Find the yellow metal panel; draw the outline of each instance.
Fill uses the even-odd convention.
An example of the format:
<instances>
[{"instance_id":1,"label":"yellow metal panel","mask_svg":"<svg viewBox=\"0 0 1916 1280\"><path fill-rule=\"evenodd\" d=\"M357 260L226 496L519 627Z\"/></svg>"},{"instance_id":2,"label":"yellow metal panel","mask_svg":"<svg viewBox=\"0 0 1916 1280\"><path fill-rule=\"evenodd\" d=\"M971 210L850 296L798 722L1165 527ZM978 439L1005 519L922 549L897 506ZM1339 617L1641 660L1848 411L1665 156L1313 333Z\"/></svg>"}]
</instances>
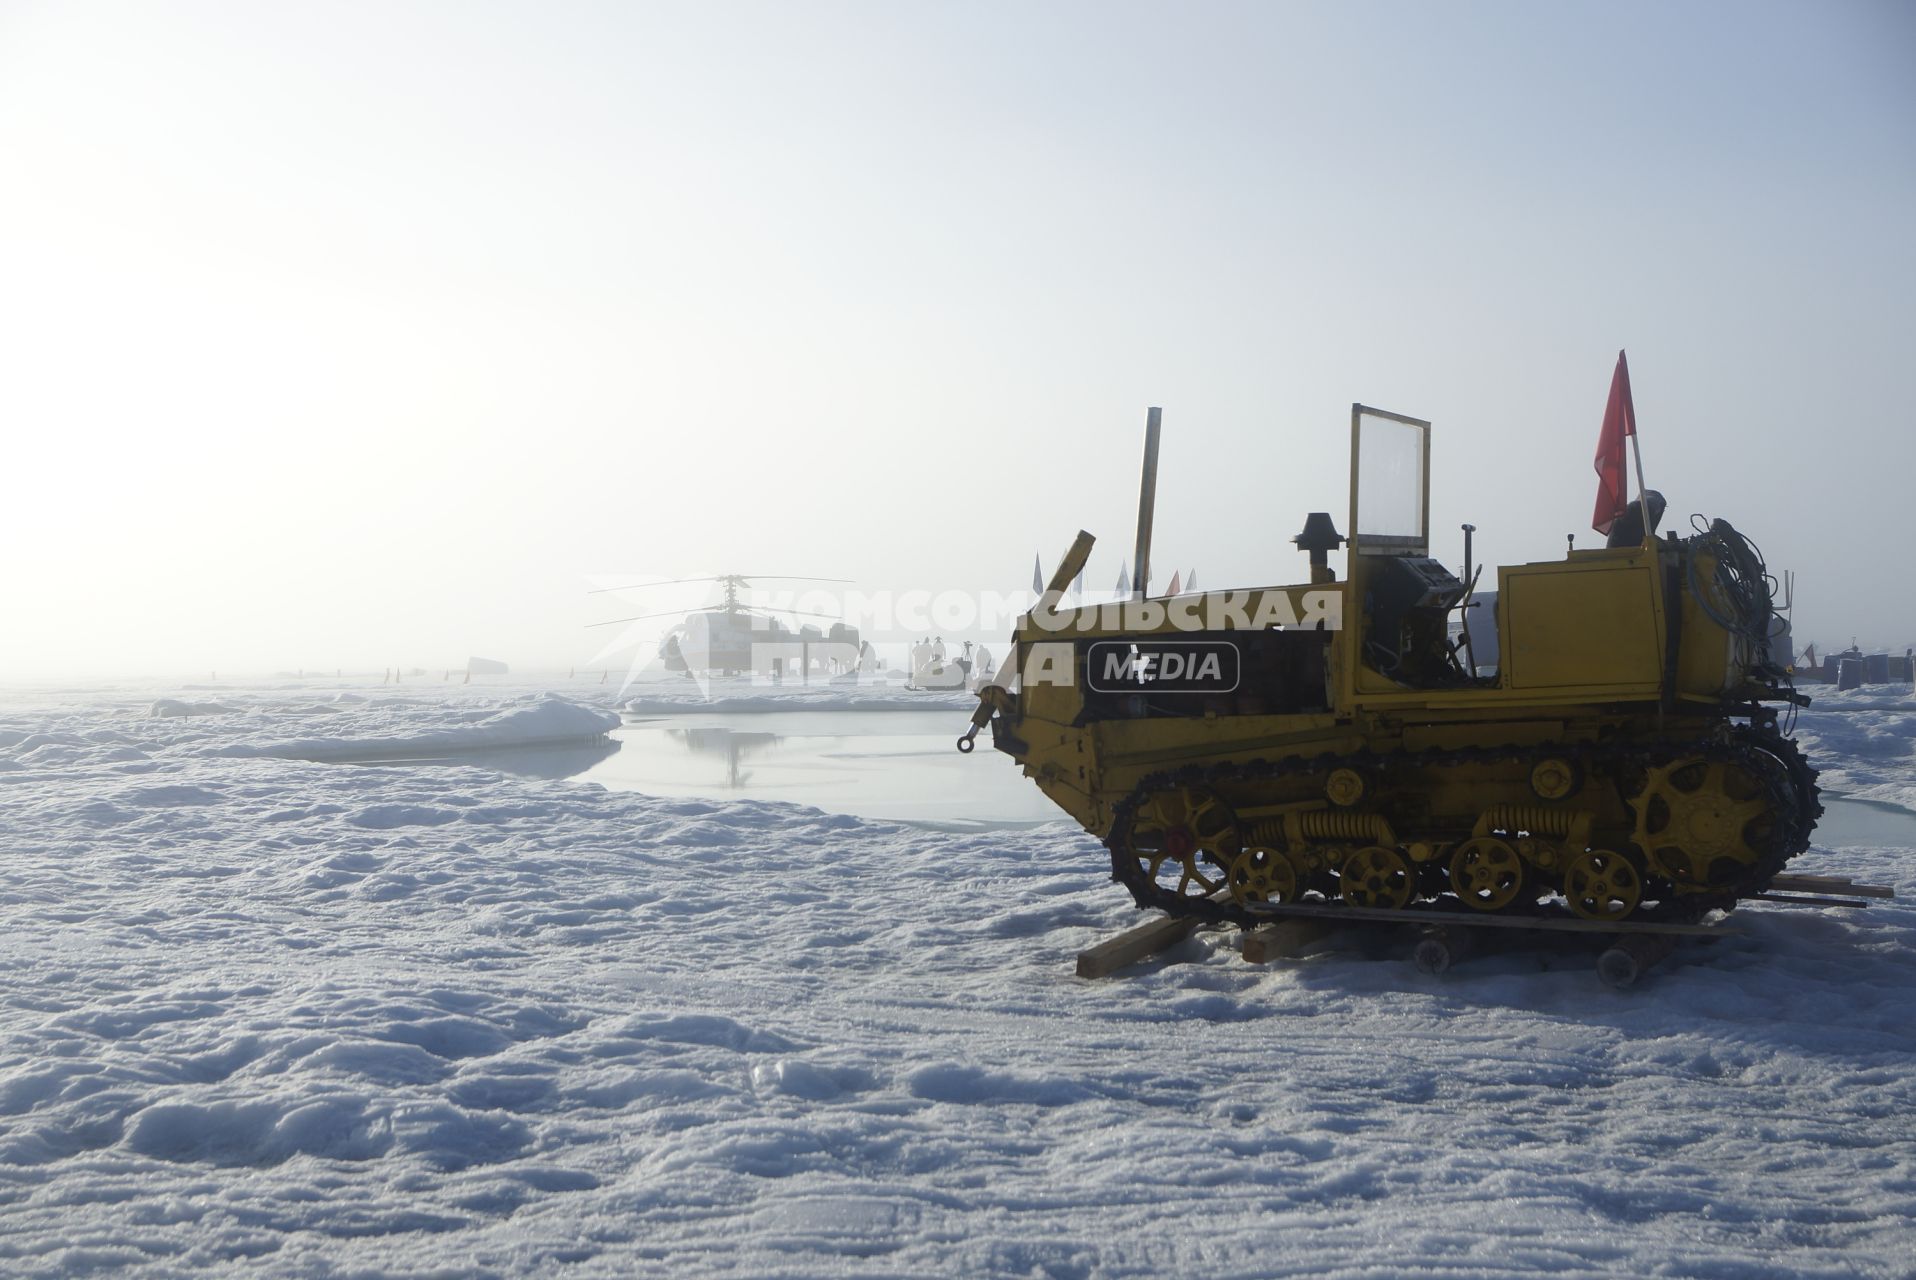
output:
<instances>
[{"instance_id":1,"label":"yellow metal panel","mask_svg":"<svg viewBox=\"0 0 1916 1280\"><path fill-rule=\"evenodd\" d=\"M1022 688L1023 714L1027 717L1059 724L1069 724L1076 720L1083 708L1082 691L1073 685L1035 683Z\"/></svg>"},{"instance_id":2,"label":"yellow metal panel","mask_svg":"<svg viewBox=\"0 0 1916 1280\"><path fill-rule=\"evenodd\" d=\"M1502 660L1506 688L1517 689L1624 686L1658 688L1661 680L1662 658L1657 621L1656 580L1649 564L1578 563L1566 562L1503 570L1500 606L1503 613Z\"/></svg>"}]
</instances>

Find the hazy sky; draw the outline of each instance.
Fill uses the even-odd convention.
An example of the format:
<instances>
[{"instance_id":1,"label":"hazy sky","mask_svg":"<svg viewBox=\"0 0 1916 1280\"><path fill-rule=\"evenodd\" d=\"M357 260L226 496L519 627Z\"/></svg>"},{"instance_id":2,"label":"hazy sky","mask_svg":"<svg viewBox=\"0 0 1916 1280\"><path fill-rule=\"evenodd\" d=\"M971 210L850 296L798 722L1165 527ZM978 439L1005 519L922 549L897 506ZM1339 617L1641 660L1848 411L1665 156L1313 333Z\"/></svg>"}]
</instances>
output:
<instances>
[{"instance_id":1,"label":"hazy sky","mask_svg":"<svg viewBox=\"0 0 1916 1280\"><path fill-rule=\"evenodd\" d=\"M1484 555L1509 564L1591 544L1592 456L1616 349L1629 348L1647 473L1674 511L1727 517L1798 578L1798 637L1901 644L1915 637L1916 5L1886 4L9 4L0 0L0 482L8 536L0 553L0 677L458 663L470 653L565 666L598 648L591 575L756 572L850 576L866 586L1019 587L1082 526L1101 536L1090 577L1105 586L1130 546L1144 409L1165 406L1156 563L1199 568L1205 587L1301 580L1305 561L1288 543L1311 508L1344 516L1350 402L1433 419L1436 551L1454 563L1468 518Z\"/></svg>"}]
</instances>

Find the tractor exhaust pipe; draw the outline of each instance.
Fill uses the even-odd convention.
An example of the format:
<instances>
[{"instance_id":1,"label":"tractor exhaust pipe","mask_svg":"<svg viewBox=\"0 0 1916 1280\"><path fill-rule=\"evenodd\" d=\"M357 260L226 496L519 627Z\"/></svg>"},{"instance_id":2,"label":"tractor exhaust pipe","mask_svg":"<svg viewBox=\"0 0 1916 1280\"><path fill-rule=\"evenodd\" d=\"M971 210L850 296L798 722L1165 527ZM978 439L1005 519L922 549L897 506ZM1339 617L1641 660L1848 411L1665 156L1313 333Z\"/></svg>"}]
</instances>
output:
<instances>
[{"instance_id":1,"label":"tractor exhaust pipe","mask_svg":"<svg viewBox=\"0 0 1916 1280\"><path fill-rule=\"evenodd\" d=\"M1151 407L1148 411L1135 550L1134 599L1141 601L1147 598L1147 593L1161 422L1161 407Z\"/></svg>"}]
</instances>

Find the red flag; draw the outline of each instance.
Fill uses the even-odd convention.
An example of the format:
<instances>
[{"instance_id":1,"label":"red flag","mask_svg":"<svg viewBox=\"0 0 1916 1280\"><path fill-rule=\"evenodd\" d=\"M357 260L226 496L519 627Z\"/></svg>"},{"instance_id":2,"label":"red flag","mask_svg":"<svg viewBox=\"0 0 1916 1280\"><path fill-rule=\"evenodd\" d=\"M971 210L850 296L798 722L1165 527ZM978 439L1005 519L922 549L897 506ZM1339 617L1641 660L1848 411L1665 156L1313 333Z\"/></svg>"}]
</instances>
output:
<instances>
[{"instance_id":1,"label":"red flag","mask_svg":"<svg viewBox=\"0 0 1916 1280\"><path fill-rule=\"evenodd\" d=\"M1592 523L1598 533L1608 535L1615 521L1628 507L1624 437L1636 435L1634 413L1627 364L1624 353L1620 351L1604 417L1594 463L1599 482Z\"/></svg>"}]
</instances>

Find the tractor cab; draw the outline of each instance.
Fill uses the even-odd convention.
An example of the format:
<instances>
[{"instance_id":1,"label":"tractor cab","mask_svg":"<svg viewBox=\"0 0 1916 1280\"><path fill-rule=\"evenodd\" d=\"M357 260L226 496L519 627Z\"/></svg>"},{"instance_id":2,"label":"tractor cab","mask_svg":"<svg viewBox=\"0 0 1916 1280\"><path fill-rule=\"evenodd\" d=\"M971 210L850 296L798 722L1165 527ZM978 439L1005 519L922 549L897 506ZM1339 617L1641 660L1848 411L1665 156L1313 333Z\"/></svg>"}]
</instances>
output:
<instances>
[{"instance_id":1,"label":"tractor cab","mask_svg":"<svg viewBox=\"0 0 1916 1280\"><path fill-rule=\"evenodd\" d=\"M1663 506L1661 494L1629 507L1605 547L1570 551L1561 558L1497 568L1493 609L1468 608L1482 569L1465 566L1466 582L1429 554L1429 422L1360 405L1352 405L1349 547L1339 703L1353 709L1406 711L1420 705L1557 702L1654 705L1670 711L1680 701L1717 703L1736 689L1757 659L1727 626L1720 590L1699 594L1683 589L1693 573L1708 586L1719 576L1712 550L1656 538ZM1494 672L1480 674L1465 635L1487 634L1498 657Z\"/></svg>"},{"instance_id":2,"label":"tractor cab","mask_svg":"<svg viewBox=\"0 0 1916 1280\"><path fill-rule=\"evenodd\" d=\"M1429 422L1354 404L1352 412L1352 456L1347 616L1354 624L1346 627L1347 670L1353 674L1353 692L1457 688L1476 682L1450 640L1449 617L1466 595L1469 586L1429 554Z\"/></svg>"}]
</instances>

